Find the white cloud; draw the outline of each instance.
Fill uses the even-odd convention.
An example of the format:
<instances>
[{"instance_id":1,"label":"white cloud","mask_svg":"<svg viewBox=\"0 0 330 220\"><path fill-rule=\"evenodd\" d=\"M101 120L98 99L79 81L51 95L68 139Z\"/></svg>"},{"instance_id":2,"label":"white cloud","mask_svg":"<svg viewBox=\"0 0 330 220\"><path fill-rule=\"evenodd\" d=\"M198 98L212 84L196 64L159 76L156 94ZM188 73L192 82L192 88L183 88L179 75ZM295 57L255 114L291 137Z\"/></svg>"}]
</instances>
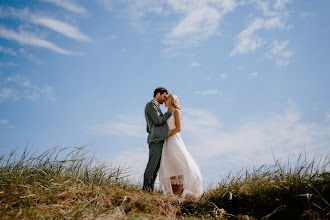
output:
<instances>
[{"instance_id":1,"label":"white cloud","mask_svg":"<svg viewBox=\"0 0 330 220\"><path fill-rule=\"evenodd\" d=\"M289 154L291 159L300 154L304 145L308 154L312 157L317 153L329 153L328 147L330 143L330 126L324 126L311 122L305 122L297 109L293 103L290 103L285 110L254 120L249 120L243 121L235 128L227 129L226 124L223 124L220 116L206 110L186 107L182 109L182 130L181 134L187 148L200 167L203 175L207 181L211 180L213 174L220 175L224 175L231 171L239 170L250 166L252 162L257 166L272 163L273 159L273 152L276 159L287 159ZM148 158L148 146L142 147L133 146L131 149L123 152L111 159L115 164L127 165L131 167L134 172L133 179L141 181L142 177ZM127 158L130 158L131 164L127 164ZM135 136L133 131L131 135L128 133L124 135ZM145 122L140 124L145 125Z\"/></svg>"},{"instance_id":2,"label":"white cloud","mask_svg":"<svg viewBox=\"0 0 330 220\"><path fill-rule=\"evenodd\" d=\"M219 94L219 91L215 89L213 90L206 90L202 91L202 95L215 95Z\"/></svg>"},{"instance_id":3,"label":"white cloud","mask_svg":"<svg viewBox=\"0 0 330 220\"><path fill-rule=\"evenodd\" d=\"M7 120L0 120L0 125L5 125L9 123L9 121Z\"/></svg>"},{"instance_id":4,"label":"white cloud","mask_svg":"<svg viewBox=\"0 0 330 220\"><path fill-rule=\"evenodd\" d=\"M231 51L230 56L245 54L249 52L254 51L259 48L266 44L267 44L267 40L263 39L257 32L262 30L285 29L289 30L293 25L285 25L285 19L289 14L286 9L287 5L291 3L291 0L278 0L274 2L272 1L264 1L256 0L254 1L248 1L247 3L256 3L256 8L262 11L264 18L260 17L260 16L253 19L253 21L242 31L237 35L237 42L233 50Z\"/></svg>"},{"instance_id":5,"label":"white cloud","mask_svg":"<svg viewBox=\"0 0 330 220\"><path fill-rule=\"evenodd\" d=\"M294 50L291 50L287 49L287 47L289 42L288 40L280 42L281 41L276 40L272 42L271 47L272 47L270 52L272 57L275 59L277 65L281 66L285 66L289 64L290 63L289 58L294 54Z\"/></svg>"},{"instance_id":6,"label":"white cloud","mask_svg":"<svg viewBox=\"0 0 330 220\"><path fill-rule=\"evenodd\" d=\"M19 75L14 76L8 77L4 79L0 79L0 103L3 102L10 100L18 100L22 98L34 101L45 100L45 101L54 102L55 100L55 94L54 89L46 84L42 86L39 86L35 84L30 80L28 80L24 78Z\"/></svg>"},{"instance_id":7,"label":"white cloud","mask_svg":"<svg viewBox=\"0 0 330 220\"><path fill-rule=\"evenodd\" d=\"M37 64L41 64L42 62L42 61L33 55L27 52L25 49L21 48L20 47L19 52L22 56L26 58L32 62Z\"/></svg>"},{"instance_id":8,"label":"white cloud","mask_svg":"<svg viewBox=\"0 0 330 220\"><path fill-rule=\"evenodd\" d=\"M18 51L19 55L20 54L29 60L35 63L40 64L41 62L40 60L31 54L28 53L22 48L21 47ZM17 54L17 53L14 49L10 48L2 47L4 46L0 45L0 52L2 52L6 54L11 54L9 55L16 56ZM5 64L8 66L8 64L11 65L16 65L13 63L9 63ZM0 66L3 66L3 63L0 63Z\"/></svg>"},{"instance_id":9,"label":"white cloud","mask_svg":"<svg viewBox=\"0 0 330 220\"><path fill-rule=\"evenodd\" d=\"M0 46L0 52L7 54L14 55L12 56L16 55L16 53L13 49L4 47L1 45Z\"/></svg>"},{"instance_id":10,"label":"white cloud","mask_svg":"<svg viewBox=\"0 0 330 220\"><path fill-rule=\"evenodd\" d=\"M199 67L200 65L200 63L196 62L192 62L191 66L194 67Z\"/></svg>"},{"instance_id":11,"label":"white cloud","mask_svg":"<svg viewBox=\"0 0 330 220\"><path fill-rule=\"evenodd\" d=\"M195 94L208 95L220 95L222 94L218 91L220 90L214 89L209 89L211 90L196 91L198 90L194 91Z\"/></svg>"},{"instance_id":12,"label":"white cloud","mask_svg":"<svg viewBox=\"0 0 330 220\"><path fill-rule=\"evenodd\" d=\"M110 121L106 121L96 125L89 128L92 133L97 135L104 136L127 136L138 137L142 137L146 138L146 131L145 122L143 118L141 117L133 118L129 116L125 115L121 115L123 116L119 116L117 120Z\"/></svg>"},{"instance_id":13,"label":"white cloud","mask_svg":"<svg viewBox=\"0 0 330 220\"><path fill-rule=\"evenodd\" d=\"M225 73L223 73L220 75L222 79L227 79L228 77L229 76Z\"/></svg>"},{"instance_id":14,"label":"white cloud","mask_svg":"<svg viewBox=\"0 0 330 220\"><path fill-rule=\"evenodd\" d=\"M253 72L250 74L250 78L253 78L258 76L260 74L257 72Z\"/></svg>"},{"instance_id":15,"label":"white cloud","mask_svg":"<svg viewBox=\"0 0 330 220\"><path fill-rule=\"evenodd\" d=\"M150 24L150 20L142 20L148 13L152 13L157 15L166 14L165 9L165 4L164 6L166 0L148 0L132 1L120 0L116 1L110 0L100 0L96 1L101 5L101 7L106 9L114 13L121 18L127 19L132 26L137 30L142 33L146 32L146 31Z\"/></svg>"},{"instance_id":16,"label":"white cloud","mask_svg":"<svg viewBox=\"0 0 330 220\"><path fill-rule=\"evenodd\" d=\"M212 114L209 112L205 110L201 109L189 108L185 108L181 110L184 116L183 121L184 130L193 133L200 129L201 135L208 133L212 131L217 130L222 128L222 124L216 115Z\"/></svg>"},{"instance_id":17,"label":"white cloud","mask_svg":"<svg viewBox=\"0 0 330 220\"><path fill-rule=\"evenodd\" d=\"M221 16L220 12L216 9L205 5L199 8L190 11L186 14L185 18L180 21L171 31L171 32L166 35L164 42L171 45L176 44L183 43L187 45L195 45L201 41L214 34L218 31L219 23Z\"/></svg>"},{"instance_id":18,"label":"white cloud","mask_svg":"<svg viewBox=\"0 0 330 220\"><path fill-rule=\"evenodd\" d=\"M34 33L25 31L22 31L16 32L10 29L6 29L6 28L0 26L0 37L4 38L8 40L12 40L16 41L21 44L24 45L37 46L35 47L45 48L58 53L66 55L78 54L79 53L72 52L64 49L58 46L53 43L43 39L37 37Z\"/></svg>"},{"instance_id":19,"label":"white cloud","mask_svg":"<svg viewBox=\"0 0 330 220\"><path fill-rule=\"evenodd\" d=\"M238 40L238 42L235 47L231 52L230 55L233 56L237 54L244 54L257 49L261 47L264 42L264 40L259 36L254 33L262 29L284 28L285 26L280 16L279 16L268 19L256 18L252 23L237 36Z\"/></svg>"},{"instance_id":20,"label":"white cloud","mask_svg":"<svg viewBox=\"0 0 330 220\"><path fill-rule=\"evenodd\" d=\"M12 124L11 126L8 120L2 119L0 121L0 128L13 128Z\"/></svg>"},{"instance_id":21,"label":"white cloud","mask_svg":"<svg viewBox=\"0 0 330 220\"><path fill-rule=\"evenodd\" d=\"M273 16L277 14L276 12L271 10L270 6L270 2L266 1L256 1L256 5L257 9L259 9L263 11L263 15L268 16Z\"/></svg>"},{"instance_id":22,"label":"white cloud","mask_svg":"<svg viewBox=\"0 0 330 220\"><path fill-rule=\"evenodd\" d=\"M189 114L189 111L183 114L183 125L182 131L184 134L185 140L189 145L192 152L203 166L211 166L216 164L220 168L222 164L229 163L235 165L238 161L241 167L249 165L252 159L259 164L265 163L273 157L270 148L272 145L275 153L285 157L289 153L292 155L300 153L301 148L305 146L311 154L320 153L320 150L326 151L330 142L330 126L325 127L314 123L303 121L299 112L294 106L289 106L284 112L274 114L262 119L251 121L246 121L232 131L225 129L225 125L222 126L219 117L210 112L205 111L204 113L199 115ZM197 123L200 122L209 121L212 117L213 124L209 126L205 123ZM202 146L203 150L200 150Z\"/></svg>"},{"instance_id":23,"label":"white cloud","mask_svg":"<svg viewBox=\"0 0 330 220\"><path fill-rule=\"evenodd\" d=\"M0 88L0 103L10 99L17 99L17 92L15 90L8 88Z\"/></svg>"},{"instance_id":24,"label":"white cloud","mask_svg":"<svg viewBox=\"0 0 330 220\"><path fill-rule=\"evenodd\" d=\"M315 12L301 12L300 15L302 18L308 17L312 17L317 16L319 15Z\"/></svg>"},{"instance_id":25,"label":"white cloud","mask_svg":"<svg viewBox=\"0 0 330 220\"><path fill-rule=\"evenodd\" d=\"M38 24L53 30L69 38L76 39L74 40L88 41L90 40L89 37L80 32L80 30L76 27L61 21L55 19L37 15L32 15L30 19L30 21L36 24Z\"/></svg>"},{"instance_id":26,"label":"white cloud","mask_svg":"<svg viewBox=\"0 0 330 220\"><path fill-rule=\"evenodd\" d=\"M81 6L77 4L73 1L67 0L40 0L40 1L52 3L67 10L77 13L84 14L88 13L87 12L87 10Z\"/></svg>"},{"instance_id":27,"label":"white cloud","mask_svg":"<svg viewBox=\"0 0 330 220\"><path fill-rule=\"evenodd\" d=\"M236 1L232 0L215 1L199 1L201 0L184 1L168 0L167 3L172 9L174 14L178 14L183 17L169 33L165 36L164 43L169 45L182 47L187 46L193 46L213 35L219 34L220 21L226 13L235 9L237 5Z\"/></svg>"},{"instance_id":28,"label":"white cloud","mask_svg":"<svg viewBox=\"0 0 330 220\"><path fill-rule=\"evenodd\" d=\"M282 10L286 8L286 5L291 3L294 1L292 0L276 0L276 1L273 6L274 8L274 9L278 10Z\"/></svg>"},{"instance_id":29,"label":"white cloud","mask_svg":"<svg viewBox=\"0 0 330 220\"><path fill-rule=\"evenodd\" d=\"M236 0L149 0L133 1L129 2L125 1L97 0L103 7L112 10L120 8L119 13L121 17L125 17L139 30L144 31L147 22L139 21L142 19L149 13L166 16L176 16L177 20L168 33L164 36L163 43L172 47L179 48L196 45L211 36L219 34L219 30L220 22L224 15L233 10L237 7Z\"/></svg>"},{"instance_id":30,"label":"white cloud","mask_svg":"<svg viewBox=\"0 0 330 220\"><path fill-rule=\"evenodd\" d=\"M0 7L0 17L12 17L17 18L48 28L65 36L72 39L83 41L90 41L89 37L80 32L80 30L76 27L72 25L59 20L41 15L42 14L34 13L30 12L28 8L21 9L16 9L12 7Z\"/></svg>"}]
</instances>

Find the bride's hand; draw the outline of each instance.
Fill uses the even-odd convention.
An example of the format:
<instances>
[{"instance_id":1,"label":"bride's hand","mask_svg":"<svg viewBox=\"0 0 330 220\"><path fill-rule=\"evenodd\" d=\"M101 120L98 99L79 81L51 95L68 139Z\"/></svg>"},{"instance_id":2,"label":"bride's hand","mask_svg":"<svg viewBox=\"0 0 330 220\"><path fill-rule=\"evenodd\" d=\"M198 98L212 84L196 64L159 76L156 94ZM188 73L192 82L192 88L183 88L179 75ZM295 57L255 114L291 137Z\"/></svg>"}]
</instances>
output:
<instances>
[{"instance_id":1,"label":"bride's hand","mask_svg":"<svg viewBox=\"0 0 330 220\"><path fill-rule=\"evenodd\" d=\"M168 137L173 135L173 132L172 131L168 131L168 136L167 134Z\"/></svg>"},{"instance_id":2,"label":"bride's hand","mask_svg":"<svg viewBox=\"0 0 330 220\"><path fill-rule=\"evenodd\" d=\"M175 108L176 107L172 106L168 108L168 112L172 113L175 109Z\"/></svg>"}]
</instances>

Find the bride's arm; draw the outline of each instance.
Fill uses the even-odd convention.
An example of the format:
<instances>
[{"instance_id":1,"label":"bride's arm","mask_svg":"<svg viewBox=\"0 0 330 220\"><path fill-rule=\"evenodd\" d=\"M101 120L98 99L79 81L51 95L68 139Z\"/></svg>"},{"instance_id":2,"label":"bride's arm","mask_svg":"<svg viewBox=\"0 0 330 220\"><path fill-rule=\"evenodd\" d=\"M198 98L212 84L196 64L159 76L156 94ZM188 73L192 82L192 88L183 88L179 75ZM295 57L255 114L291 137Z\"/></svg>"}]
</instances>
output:
<instances>
[{"instance_id":1,"label":"bride's arm","mask_svg":"<svg viewBox=\"0 0 330 220\"><path fill-rule=\"evenodd\" d=\"M181 130L181 118L182 116L180 110L175 110L174 113L175 122L176 128L173 130L168 132L168 136L170 136L175 135L175 134L180 132Z\"/></svg>"}]
</instances>

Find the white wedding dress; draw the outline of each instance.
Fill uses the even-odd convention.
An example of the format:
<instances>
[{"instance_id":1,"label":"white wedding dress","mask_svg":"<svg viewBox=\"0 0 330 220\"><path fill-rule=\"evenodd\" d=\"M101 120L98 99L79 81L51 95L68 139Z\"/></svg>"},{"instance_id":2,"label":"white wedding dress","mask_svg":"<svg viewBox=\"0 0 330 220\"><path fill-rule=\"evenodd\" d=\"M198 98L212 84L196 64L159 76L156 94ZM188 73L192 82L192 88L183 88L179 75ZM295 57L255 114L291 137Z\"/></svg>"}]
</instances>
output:
<instances>
[{"instance_id":1,"label":"white wedding dress","mask_svg":"<svg viewBox=\"0 0 330 220\"><path fill-rule=\"evenodd\" d=\"M172 189L171 184L183 184L184 189L182 194L183 198L187 194L199 197L203 194L202 178L200 170L198 166L188 151L181 137L180 133L176 133L176 134L167 138L164 143L163 147L161 160L159 172L159 179L161 187L164 187L166 193L172 193ZM176 128L174 114L167 120L167 124L170 131ZM170 177L175 176L180 176L183 175L183 180L181 179L170 180Z\"/></svg>"}]
</instances>

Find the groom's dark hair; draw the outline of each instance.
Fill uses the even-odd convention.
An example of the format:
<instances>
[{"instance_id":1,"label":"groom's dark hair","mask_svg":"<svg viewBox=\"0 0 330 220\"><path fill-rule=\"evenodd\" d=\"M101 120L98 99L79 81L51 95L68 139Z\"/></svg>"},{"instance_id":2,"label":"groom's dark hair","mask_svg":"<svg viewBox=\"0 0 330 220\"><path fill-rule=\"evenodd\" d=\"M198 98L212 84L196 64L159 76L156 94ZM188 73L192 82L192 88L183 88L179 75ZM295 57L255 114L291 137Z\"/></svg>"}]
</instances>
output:
<instances>
[{"instance_id":1,"label":"groom's dark hair","mask_svg":"<svg viewBox=\"0 0 330 220\"><path fill-rule=\"evenodd\" d=\"M167 93L168 95L168 92L166 88L162 87L157 87L154 92L154 98L156 96L158 92L162 95L163 93Z\"/></svg>"}]
</instances>

